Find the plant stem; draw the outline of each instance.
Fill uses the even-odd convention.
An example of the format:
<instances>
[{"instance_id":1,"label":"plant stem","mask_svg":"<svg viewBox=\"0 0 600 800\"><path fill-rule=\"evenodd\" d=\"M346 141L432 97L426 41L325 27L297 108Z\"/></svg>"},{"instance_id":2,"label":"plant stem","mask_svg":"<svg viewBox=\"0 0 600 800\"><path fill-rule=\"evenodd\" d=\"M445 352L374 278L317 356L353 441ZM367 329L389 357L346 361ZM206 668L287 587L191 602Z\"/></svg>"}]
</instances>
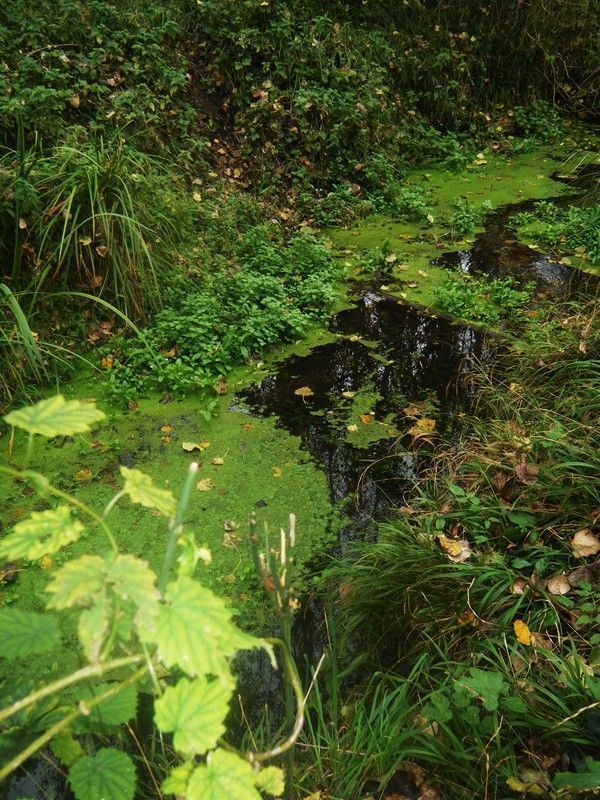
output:
<instances>
[{"instance_id":1,"label":"plant stem","mask_svg":"<svg viewBox=\"0 0 600 800\"><path fill-rule=\"evenodd\" d=\"M159 591L163 594L167 586L175 559L178 538L181 532L183 519L190 497L192 485L196 474L198 470L198 464L194 462L190 465L189 470L179 502L175 516L169 526L170 536L165 553L158 583Z\"/></svg>"}]
</instances>

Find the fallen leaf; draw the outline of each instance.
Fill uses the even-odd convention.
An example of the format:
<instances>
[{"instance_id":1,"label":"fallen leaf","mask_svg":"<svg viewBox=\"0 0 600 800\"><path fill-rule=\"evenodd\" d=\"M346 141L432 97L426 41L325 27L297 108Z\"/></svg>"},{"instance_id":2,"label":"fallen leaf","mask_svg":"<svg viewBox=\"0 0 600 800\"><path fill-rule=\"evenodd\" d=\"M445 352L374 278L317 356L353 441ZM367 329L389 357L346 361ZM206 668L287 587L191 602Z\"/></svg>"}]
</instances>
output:
<instances>
[{"instance_id":1,"label":"fallen leaf","mask_svg":"<svg viewBox=\"0 0 600 800\"><path fill-rule=\"evenodd\" d=\"M517 639L520 643L527 646L531 646L533 643L533 636L526 623L521 620L516 619L513 624L514 631Z\"/></svg>"},{"instance_id":2,"label":"fallen leaf","mask_svg":"<svg viewBox=\"0 0 600 800\"><path fill-rule=\"evenodd\" d=\"M272 470L274 479L275 478L279 478L283 475L283 471L281 468L277 467L273 467Z\"/></svg>"},{"instance_id":3,"label":"fallen leaf","mask_svg":"<svg viewBox=\"0 0 600 800\"><path fill-rule=\"evenodd\" d=\"M112 368L114 364L114 357L112 356L107 356L101 359L101 367L108 370Z\"/></svg>"},{"instance_id":4,"label":"fallen leaf","mask_svg":"<svg viewBox=\"0 0 600 800\"><path fill-rule=\"evenodd\" d=\"M436 420L425 417L421 417L408 431L414 438L417 438L429 435L434 431L436 424Z\"/></svg>"},{"instance_id":5,"label":"fallen leaf","mask_svg":"<svg viewBox=\"0 0 600 800\"><path fill-rule=\"evenodd\" d=\"M93 475L92 471L88 468L82 468L75 476L75 480L82 482L88 481L92 479Z\"/></svg>"},{"instance_id":6,"label":"fallen leaf","mask_svg":"<svg viewBox=\"0 0 600 800\"><path fill-rule=\"evenodd\" d=\"M528 581L520 576L514 582L512 588L512 593L517 594L523 594L529 585Z\"/></svg>"},{"instance_id":7,"label":"fallen leaf","mask_svg":"<svg viewBox=\"0 0 600 800\"><path fill-rule=\"evenodd\" d=\"M466 539L451 539L444 534L439 534L437 538L440 545L450 560L456 563L460 563L466 561L472 554L469 543Z\"/></svg>"},{"instance_id":8,"label":"fallen leaf","mask_svg":"<svg viewBox=\"0 0 600 800\"><path fill-rule=\"evenodd\" d=\"M170 444L171 442L171 436L167 435L163 435L161 438L161 440L163 444Z\"/></svg>"},{"instance_id":9,"label":"fallen leaf","mask_svg":"<svg viewBox=\"0 0 600 800\"><path fill-rule=\"evenodd\" d=\"M224 523L224 531L229 532L239 530L239 524L232 520L225 520Z\"/></svg>"},{"instance_id":10,"label":"fallen leaf","mask_svg":"<svg viewBox=\"0 0 600 800\"><path fill-rule=\"evenodd\" d=\"M241 536L238 532L234 530L235 531L228 531L224 533L222 542L223 546L230 548L235 548L241 541Z\"/></svg>"},{"instance_id":11,"label":"fallen leaf","mask_svg":"<svg viewBox=\"0 0 600 800\"><path fill-rule=\"evenodd\" d=\"M20 230L23 230L27 228L27 224L26 220L22 217L19 217L18 224Z\"/></svg>"},{"instance_id":12,"label":"fallen leaf","mask_svg":"<svg viewBox=\"0 0 600 800\"><path fill-rule=\"evenodd\" d=\"M358 430L358 426L356 424L352 424L347 426L347 431L353 433L351 432L355 432Z\"/></svg>"},{"instance_id":13,"label":"fallen leaf","mask_svg":"<svg viewBox=\"0 0 600 800\"><path fill-rule=\"evenodd\" d=\"M340 586L339 591L339 596L341 604L345 606L349 605L351 600L351 596L354 588L352 583L347 583Z\"/></svg>"},{"instance_id":14,"label":"fallen leaf","mask_svg":"<svg viewBox=\"0 0 600 800\"><path fill-rule=\"evenodd\" d=\"M515 468L515 473L521 482L526 485L533 485L537 482L539 475L539 468L535 465L527 463L524 458L523 458Z\"/></svg>"},{"instance_id":15,"label":"fallen leaf","mask_svg":"<svg viewBox=\"0 0 600 800\"><path fill-rule=\"evenodd\" d=\"M104 245L100 245L95 248L98 255L103 258L107 256L109 252L109 248Z\"/></svg>"},{"instance_id":16,"label":"fallen leaf","mask_svg":"<svg viewBox=\"0 0 600 800\"><path fill-rule=\"evenodd\" d=\"M45 555L41 560L41 565L42 569L46 570L51 568L53 564L53 561L51 557L47 555Z\"/></svg>"},{"instance_id":17,"label":"fallen leaf","mask_svg":"<svg viewBox=\"0 0 600 800\"><path fill-rule=\"evenodd\" d=\"M419 268L418 273L419 275L423 277L428 277L429 273L427 271L420 269Z\"/></svg>"},{"instance_id":18,"label":"fallen leaf","mask_svg":"<svg viewBox=\"0 0 600 800\"><path fill-rule=\"evenodd\" d=\"M573 570L569 573L568 580L572 586L576 586L583 582L589 583L594 588L600 585L600 560L589 564L584 565Z\"/></svg>"},{"instance_id":19,"label":"fallen leaf","mask_svg":"<svg viewBox=\"0 0 600 800\"><path fill-rule=\"evenodd\" d=\"M215 390L218 395L222 395L227 394L228 390L228 384L224 380L220 380L214 385Z\"/></svg>"},{"instance_id":20,"label":"fallen leaf","mask_svg":"<svg viewBox=\"0 0 600 800\"><path fill-rule=\"evenodd\" d=\"M197 482L196 486L196 490L205 492L215 488L214 482L209 478L203 478Z\"/></svg>"},{"instance_id":21,"label":"fallen leaf","mask_svg":"<svg viewBox=\"0 0 600 800\"><path fill-rule=\"evenodd\" d=\"M79 108L80 104L80 94L76 94L72 96L71 97L69 101L70 105L74 108Z\"/></svg>"},{"instance_id":22,"label":"fallen leaf","mask_svg":"<svg viewBox=\"0 0 600 800\"><path fill-rule=\"evenodd\" d=\"M589 529L582 529L575 534L571 542L571 545L575 556L580 558L596 555L600 550L600 539Z\"/></svg>"},{"instance_id":23,"label":"fallen leaf","mask_svg":"<svg viewBox=\"0 0 600 800\"><path fill-rule=\"evenodd\" d=\"M294 394L301 397L309 397L314 395L313 391L308 386L304 386L299 388L294 391Z\"/></svg>"},{"instance_id":24,"label":"fallen leaf","mask_svg":"<svg viewBox=\"0 0 600 800\"><path fill-rule=\"evenodd\" d=\"M510 477L505 473L501 472L497 472L492 478L491 481L492 485L500 492L506 485Z\"/></svg>"},{"instance_id":25,"label":"fallen leaf","mask_svg":"<svg viewBox=\"0 0 600 800\"><path fill-rule=\"evenodd\" d=\"M132 411L133 411L137 410L139 406L137 402L133 400L129 400L128 403L128 409Z\"/></svg>"},{"instance_id":26,"label":"fallen leaf","mask_svg":"<svg viewBox=\"0 0 600 800\"><path fill-rule=\"evenodd\" d=\"M369 424L373 421L373 416L369 414L363 414L359 416L363 424Z\"/></svg>"},{"instance_id":27,"label":"fallen leaf","mask_svg":"<svg viewBox=\"0 0 600 800\"><path fill-rule=\"evenodd\" d=\"M224 463L224 459L221 457L216 457L211 460L211 464L216 465L223 465Z\"/></svg>"},{"instance_id":28,"label":"fallen leaf","mask_svg":"<svg viewBox=\"0 0 600 800\"><path fill-rule=\"evenodd\" d=\"M393 253L388 255L385 258L385 262L389 264L394 264L397 260L397 254Z\"/></svg>"},{"instance_id":29,"label":"fallen leaf","mask_svg":"<svg viewBox=\"0 0 600 800\"><path fill-rule=\"evenodd\" d=\"M568 593L571 589L571 585L567 577L564 573L559 573L549 578L546 583L546 588L549 593L555 595L563 595Z\"/></svg>"},{"instance_id":30,"label":"fallen leaf","mask_svg":"<svg viewBox=\"0 0 600 800\"><path fill-rule=\"evenodd\" d=\"M176 346L173 346L173 347L167 350L161 350L161 354L166 357L168 358L172 358L177 356L178 354L178 350Z\"/></svg>"},{"instance_id":31,"label":"fallen leaf","mask_svg":"<svg viewBox=\"0 0 600 800\"><path fill-rule=\"evenodd\" d=\"M172 432L174 430L173 426L166 424L168 425L165 425L161 426L160 431L167 434Z\"/></svg>"},{"instance_id":32,"label":"fallen leaf","mask_svg":"<svg viewBox=\"0 0 600 800\"><path fill-rule=\"evenodd\" d=\"M188 452L192 452L197 450L202 451L208 448L210 444L209 442L198 442L200 443L192 442L183 442L181 446L184 451Z\"/></svg>"},{"instance_id":33,"label":"fallen leaf","mask_svg":"<svg viewBox=\"0 0 600 800\"><path fill-rule=\"evenodd\" d=\"M254 423L247 422L242 424L241 427L243 430L250 431L254 429L255 427Z\"/></svg>"},{"instance_id":34,"label":"fallen leaf","mask_svg":"<svg viewBox=\"0 0 600 800\"><path fill-rule=\"evenodd\" d=\"M477 618L472 610L468 609L460 613L457 617L457 621L459 626L463 627L469 625L477 627L478 623Z\"/></svg>"},{"instance_id":35,"label":"fallen leaf","mask_svg":"<svg viewBox=\"0 0 600 800\"><path fill-rule=\"evenodd\" d=\"M345 391L341 393L344 398L351 399L356 395L356 392L354 391Z\"/></svg>"}]
</instances>

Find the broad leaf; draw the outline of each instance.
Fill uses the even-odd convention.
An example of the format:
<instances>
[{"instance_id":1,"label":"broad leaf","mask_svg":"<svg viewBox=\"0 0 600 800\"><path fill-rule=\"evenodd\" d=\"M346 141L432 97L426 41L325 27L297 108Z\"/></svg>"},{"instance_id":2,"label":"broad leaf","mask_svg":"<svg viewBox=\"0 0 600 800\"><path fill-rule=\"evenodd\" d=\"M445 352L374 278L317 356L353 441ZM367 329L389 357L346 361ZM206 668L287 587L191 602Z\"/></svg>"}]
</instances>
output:
<instances>
[{"instance_id":1,"label":"broad leaf","mask_svg":"<svg viewBox=\"0 0 600 800\"><path fill-rule=\"evenodd\" d=\"M492 711L497 709L500 695L505 693L508 687L501 674L497 672L488 670L484 670L477 668L469 668L469 676L465 676L458 681L458 685L465 687L468 689L481 700L485 709Z\"/></svg>"},{"instance_id":2,"label":"broad leaf","mask_svg":"<svg viewBox=\"0 0 600 800\"><path fill-rule=\"evenodd\" d=\"M47 652L60 644L60 631L58 623L54 616L24 611L14 608L0 609L0 655L9 658L25 657L31 654Z\"/></svg>"},{"instance_id":3,"label":"broad leaf","mask_svg":"<svg viewBox=\"0 0 600 800\"><path fill-rule=\"evenodd\" d=\"M103 644L109 628L109 618L110 604L106 598L100 598L90 609L82 611L79 618L78 629L79 639L82 645L85 655L89 662L94 663L98 661Z\"/></svg>"},{"instance_id":4,"label":"broad leaf","mask_svg":"<svg viewBox=\"0 0 600 800\"><path fill-rule=\"evenodd\" d=\"M285 787L283 771L279 767L269 766L260 771L255 777L256 786L261 790L275 797L282 795Z\"/></svg>"},{"instance_id":5,"label":"broad leaf","mask_svg":"<svg viewBox=\"0 0 600 800\"><path fill-rule=\"evenodd\" d=\"M600 786L600 761L594 759L586 756L585 760L587 771L575 773L569 772L556 773L552 781L554 788L560 789L569 788L576 790L583 789L597 790Z\"/></svg>"},{"instance_id":6,"label":"broad leaf","mask_svg":"<svg viewBox=\"0 0 600 800\"><path fill-rule=\"evenodd\" d=\"M155 702L155 720L158 727L165 732L174 732L174 747L183 753L202 755L215 746L219 738L227 729L224 723L234 687L220 681L209 682L204 678L198 678L191 681L183 678L173 687L167 688L162 697Z\"/></svg>"},{"instance_id":7,"label":"broad leaf","mask_svg":"<svg viewBox=\"0 0 600 800\"><path fill-rule=\"evenodd\" d=\"M77 605L88 605L101 590L105 582L105 578L108 566L106 561L99 556L91 556L87 555L67 563L59 569L51 583L46 587L46 591L54 595L47 604L49 608L63 609Z\"/></svg>"},{"instance_id":8,"label":"broad leaf","mask_svg":"<svg viewBox=\"0 0 600 800\"><path fill-rule=\"evenodd\" d=\"M68 767L75 763L83 754L82 747L78 740L74 738L73 734L67 730L61 730L50 742L50 748L53 754L63 765Z\"/></svg>"},{"instance_id":9,"label":"broad leaf","mask_svg":"<svg viewBox=\"0 0 600 800\"><path fill-rule=\"evenodd\" d=\"M89 431L91 426L105 418L105 414L94 405L80 402L76 400L66 401L61 394L41 401L34 405L25 407L11 412L5 416L5 420L8 424L25 430L33 434L39 434L49 438L61 435L69 436Z\"/></svg>"},{"instance_id":10,"label":"broad leaf","mask_svg":"<svg viewBox=\"0 0 600 800\"><path fill-rule=\"evenodd\" d=\"M113 586L114 592L124 600L130 600L138 608L137 621L147 627L152 624L158 612L160 595L156 586L156 575L149 567L147 562L130 555L124 555L118 554L109 569L107 579Z\"/></svg>"},{"instance_id":11,"label":"broad leaf","mask_svg":"<svg viewBox=\"0 0 600 800\"><path fill-rule=\"evenodd\" d=\"M174 767L169 776L163 782L161 786L162 791L166 794L172 794L182 796L186 794L189 778L195 765L191 762Z\"/></svg>"},{"instance_id":12,"label":"broad leaf","mask_svg":"<svg viewBox=\"0 0 600 800\"><path fill-rule=\"evenodd\" d=\"M206 765L199 766L193 773L189 782L186 796L186 800L243 800L262 800L255 786L255 774L250 764L238 756L221 749L217 749L209 754Z\"/></svg>"},{"instance_id":13,"label":"broad leaf","mask_svg":"<svg viewBox=\"0 0 600 800\"><path fill-rule=\"evenodd\" d=\"M197 582L188 577L180 577L177 582L170 583L166 592L166 604L161 607L154 627L142 632L145 640L157 643L163 662L169 667L177 665L191 676L209 674L224 678L229 676L228 657L233 656L237 650L261 646L261 641L240 631L231 620L231 613L223 601Z\"/></svg>"},{"instance_id":14,"label":"broad leaf","mask_svg":"<svg viewBox=\"0 0 600 800\"><path fill-rule=\"evenodd\" d=\"M100 723L106 725L120 725L126 723L135 716L137 707L137 691L135 686L130 685L105 700L93 708L88 716L84 718L85 722L90 721L92 729L95 723ZM104 693L115 684L103 683L93 686L82 687L78 694L78 700L89 701Z\"/></svg>"},{"instance_id":15,"label":"broad leaf","mask_svg":"<svg viewBox=\"0 0 600 800\"><path fill-rule=\"evenodd\" d=\"M130 757L124 752L111 748L102 748L93 756L84 756L72 766L69 772L69 781L77 800L133 800L135 791L136 778L135 769Z\"/></svg>"},{"instance_id":16,"label":"broad leaf","mask_svg":"<svg viewBox=\"0 0 600 800\"><path fill-rule=\"evenodd\" d=\"M132 501L146 507L153 508L170 517L175 515L176 509L176 502L172 493L168 490L162 489L156 486L150 476L138 470L121 466L120 470L125 482L124 490L129 496Z\"/></svg>"},{"instance_id":17,"label":"broad leaf","mask_svg":"<svg viewBox=\"0 0 600 800\"><path fill-rule=\"evenodd\" d=\"M54 553L64 546L78 539L84 529L82 523L72 518L69 506L60 506L54 509L50 509L40 512L33 512L31 516L15 525L13 532L0 542L0 557L15 559L24 557L30 560L36 560L47 554Z\"/></svg>"}]
</instances>

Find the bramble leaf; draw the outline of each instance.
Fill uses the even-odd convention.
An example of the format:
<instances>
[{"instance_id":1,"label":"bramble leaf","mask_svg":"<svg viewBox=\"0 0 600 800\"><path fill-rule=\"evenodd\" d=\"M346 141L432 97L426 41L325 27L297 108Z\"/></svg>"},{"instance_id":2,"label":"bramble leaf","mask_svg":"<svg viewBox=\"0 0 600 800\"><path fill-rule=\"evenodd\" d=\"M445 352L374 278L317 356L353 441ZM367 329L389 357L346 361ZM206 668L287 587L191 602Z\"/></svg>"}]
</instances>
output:
<instances>
[{"instance_id":1,"label":"bramble leaf","mask_svg":"<svg viewBox=\"0 0 600 800\"><path fill-rule=\"evenodd\" d=\"M469 676L464 676L459 680L457 685L466 687L468 689L481 700L485 709L492 711L497 709L500 695L506 693L507 685L499 672L488 670L484 670L477 668L469 668Z\"/></svg>"},{"instance_id":2,"label":"bramble leaf","mask_svg":"<svg viewBox=\"0 0 600 800\"><path fill-rule=\"evenodd\" d=\"M188 782L194 766L193 762L187 762L173 768L169 776L163 782L161 786L162 791L166 794L174 794L182 797L186 794Z\"/></svg>"},{"instance_id":3,"label":"bramble leaf","mask_svg":"<svg viewBox=\"0 0 600 800\"><path fill-rule=\"evenodd\" d=\"M206 765L201 765L195 769L190 779L187 790L186 800L232 800L261 800L260 796L255 787L255 774L250 764L238 756L221 749L217 749L209 754Z\"/></svg>"},{"instance_id":4,"label":"bramble leaf","mask_svg":"<svg viewBox=\"0 0 600 800\"><path fill-rule=\"evenodd\" d=\"M23 429L29 433L42 435L50 438L61 435L68 436L89 431L91 425L104 419L106 415L94 405L75 400L66 401L62 395L58 395L43 400L34 405L27 406L10 412L4 419L10 425Z\"/></svg>"},{"instance_id":5,"label":"bramble leaf","mask_svg":"<svg viewBox=\"0 0 600 800\"><path fill-rule=\"evenodd\" d=\"M93 756L85 756L75 763L69 770L69 781L77 800L133 800L135 791L136 780L135 769L130 757L124 752L111 748L102 748Z\"/></svg>"},{"instance_id":6,"label":"bramble leaf","mask_svg":"<svg viewBox=\"0 0 600 800\"><path fill-rule=\"evenodd\" d=\"M156 575L149 567L147 562L130 555L118 554L109 569L107 579L112 585L115 593L124 600L130 600L137 608L137 621L147 627L152 624L158 612L160 595L156 586Z\"/></svg>"},{"instance_id":7,"label":"bramble leaf","mask_svg":"<svg viewBox=\"0 0 600 800\"><path fill-rule=\"evenodd\" d=\"M54 595L48 603L48 608L64 609L76 605L87 605L100 591L104 584L108 565L106 561L99 556L86 555L67 563L59 569L51 583L46 587L46 591Z\"/></svg>"},{"instance_id":8,"label":"bramble leaf","mask_svg":"<svg viewBox=\"0 0 600 800\"><path fill-rule=\"evenodd\" d=\"M164 663L169 667L177 665L191 676L210 674L220 677L229 676L228 657L233 656L237 650L263 646L261 641L239 630L231 620L231 613L223 600L189 577L182 576L166 588L166 604L161 607L154 626L142 632L144 639L156 643Z\"/></svg>"},{"instance_id":9,"label":"bramble leaf","mask_svg":"<svg viewBox=\"0 0 600 800\"><path fill-rule=\"evenodd\" d=\"M129 721L135 716L137 707L137 691L134 685L129 685L92 708L90 714L83 719L92 723L99 723L107 725L120 725ZM78 693L78 700L89 701L104 693L114 685L108 682L96 685L81 687Z\"/></svg>"},{"instance_id":10,"label":"bramble leaf","mask_svg":"<svg viewBox=\"0 0 600 800\"><path fill-rule=\"evenodd\" d=\"M152 477L138 470L120 466L121 474L125 480L124 490L129 496L132 501L143 506L156 509L167 516L174 516L176 511L176 502L174 496L169 490L162 489L154 485Z\"/></svg>"},{"instance_id":11,"label":"bramble leaf","mask_svg":"<svg viewBox=\"0 0 600 800\"><path fill-rule=\"evenodd\" d=\"M47 652L57 646L60 642L60 631L58 623L54 616L23 611L15 608L5 608L0 610L0 640L2 644L0 654L7 658L19 658L35 653Z\"/></svg>"},{"instance_id":12,"label":"bramble leaf","mask_svg":"<svg viewBox=\"0 0 600 800\"><path fill-rule=\"evenodd\" d=\"M83 750L78 740L74 738L73 734L68 730L62 730L52 738L49 744L51 750L54 756L65 766L70 766L78 760L83 754Z\"/></svg>"},{"instance_id":13,"label":"bramble leaf","mask_svg":"<svg viewBox=\"0 0 600 800\"><path fill-rule=\"evenodd\" d=\"M16 524L12 533L3 539L0 543L0 557L15 559L24 557L30 560L36 560L47 554L54 553L64 546L77 540L85 528L82 523L72 518L69 506L60 506L40 512L32 512L30 517Z\"/></svg>"},{"instance_id":14,"label":"bramble leaf","mask_svg":"<svg viewBox=\"0 0 600 800\"><path fill-rule=\"evenodd\" d=\"M283 772L279 767L269 766L260 771L255 777L256 786L261 790L273 796L279 796L283 794L285 786Z\"/></svg>"},{"instance_id":15,"label":"bramble leaf","mask_svg":"<svg viewBox=\"0 0 600 800\"><path fill-rule=\"evenodd\" d=\"M198 678L191 681L183 677L175 686L167 688L162 697L155 702L155 720L158 727L165 732L174 732L174 747L183 753L202 755L215 746L219 738L226 730L225 722L234 686L216 680L209 683L205 678Z\"/></svg>"},{"instance_id":16,"label":"bramble leaf","mask_svg":"<svg viewBox=\"0 0 600 800\"><path fill-rule=\"evenodd\" d=\"M85 655L89 662L94 663L98 661L104 640L108 632L109 624L109 615L110 605L106 598L100 598L91 608L83 611L80 615L78 625L78 635L84 651Z\"/></svg>"}]
</instances>

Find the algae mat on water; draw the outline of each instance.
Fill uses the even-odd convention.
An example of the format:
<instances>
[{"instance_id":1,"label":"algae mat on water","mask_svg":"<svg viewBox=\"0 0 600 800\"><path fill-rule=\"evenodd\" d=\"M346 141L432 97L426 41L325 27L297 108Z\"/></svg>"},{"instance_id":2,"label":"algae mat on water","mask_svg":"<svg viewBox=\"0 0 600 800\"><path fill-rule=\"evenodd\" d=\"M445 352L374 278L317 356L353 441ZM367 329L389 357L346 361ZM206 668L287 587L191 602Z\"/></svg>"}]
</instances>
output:
<instances>
[{"instance_id":1,"label":"algae mat on water","mask_svg":"<svg viewBox=\"0 0 600 800\"><path fill-rule=\"evenodd\" d=\"M297 559L300 567L324 549L338 522L329 500L326 478L300 446L300 439L276 427L275 420L256 418L229 408L232 396L221 397L219 414L208 422L199 414L200 405L191 399L160 405L158 397L141 400L136 410L114 411L108 403L98 399L98 406L107 413L107 420L91 434L38 443L30 467L44 472L54 484L100 512L122 485L118 465L132 466L150 474L159 486L179 492L192 459L200 463L196 484L185 520L185 530L194 533L198 545L211 549L212 564L198 567L198 575L217 592L231 599L243 626L261 630L266 624L265 605L260 597L248 547L247 534L250 515L254 512L261 527L264 521L277 533L292 511L297 514ZM45 588L55 568L68 558L105 549L108 545L100 530L88 525L87 533L78 542L51 558L29 565L21 563L17 581L0 589L0 603L40 611L46 601ZM122 497L109 516L121 549L148 560L155 569L160 567L168 536L164 519ZM13 483L2 477L0 489L4 530L45 504L25 483ZM78 650L74 629L65 629L62 652L27 663L29 677L52 677L78 665ZM18 436L13 460L18 464L25 451ZM77 395L94 390L92 384L77 387ZM6 460L8 441L4 441L2 459ZM188 443L199 447L187 453ZM70 397L76 396L72 384Z\"/></svg>"}]
</instances>

